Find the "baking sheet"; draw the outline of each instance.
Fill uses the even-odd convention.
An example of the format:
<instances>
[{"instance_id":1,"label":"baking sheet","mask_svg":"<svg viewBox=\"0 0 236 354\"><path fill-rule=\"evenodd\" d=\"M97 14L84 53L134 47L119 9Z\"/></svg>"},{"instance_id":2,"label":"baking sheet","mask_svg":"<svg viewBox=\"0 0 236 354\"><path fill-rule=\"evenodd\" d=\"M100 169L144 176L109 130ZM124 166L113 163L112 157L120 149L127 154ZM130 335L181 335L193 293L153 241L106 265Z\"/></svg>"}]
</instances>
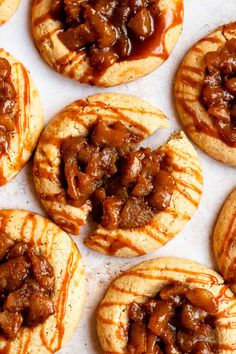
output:
<instances>
[{"instance_id":1,"label":"baking sheet","mask_svg":"<svg viewBox=\"0 0 236 354\"><path fill-rule=\"evenodd\" d=\"M185 0L185 12L184 29L181 37L169 60L153 73L135 82L108 89L97 88L79 84L63 77L55 72L47 66L36 51L31 35L30 22L30 14L31 0L22 0L21 5L14 17L6 24L0 28L0 46L21 60L29 70L41 94L42 101L45 114L45 125L49 122L58 111L74 100L83 97L99 92L114 92L134 94L149 101L160 109L170 118L171 128L163 132L157 132L147 140L148 145L156 146L164 141L173 130L180 129L181 125L178 120L173 101L172 83L178 66L186 52L195 41L213 30L218 26L236 19L236 0ZM62 354L98 354L102 353L96 333L96 325L95 316L96 308L111 280L122 271L133 265L145 260L161 256L176 256L194 260L215 268L210 239L217 215L225 199L236 185L236 169L225 166L215 161L197 149L203 165L204 181L204 188L202 200L199 210L181 233L160 250L148 255L132 259L125 259L109 258L94 252L83 245L83 238L84 230L79 238L74 238L82 254L87 276L87 295L82 319L69 343L59 352ZM18 208L34 211L42 215L45 214L38 201L34 188L31 171L32 165L31 160L18 176L11 182L0 188L0 208Z\"/></svg>"}]
</instances>

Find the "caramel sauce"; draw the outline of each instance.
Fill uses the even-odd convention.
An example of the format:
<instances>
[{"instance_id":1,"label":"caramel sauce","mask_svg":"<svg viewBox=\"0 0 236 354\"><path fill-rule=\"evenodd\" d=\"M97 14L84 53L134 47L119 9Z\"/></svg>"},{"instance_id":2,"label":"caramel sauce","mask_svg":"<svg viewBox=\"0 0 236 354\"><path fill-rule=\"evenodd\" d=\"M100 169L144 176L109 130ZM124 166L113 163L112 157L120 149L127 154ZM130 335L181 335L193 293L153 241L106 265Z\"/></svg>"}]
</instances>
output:
<instances>
[{"instance_id":1,"label":"caramel sauce","mask_svg":"<svg viewBox=\"0 0 236 354\"><path fill-rule=\"evenodd\" d=\"M132 295L135 296L140 297L138 296L142 297L144 296L146 297L150 297L152 296L144 295L146 294L136 292L132 290L128 290L124 288L119 288L114 282L111 286L111 289L113 289L117 292L124 294Z\"/></svg>"},{"instance_id":2,"label":"caramel sauce","mask_svg":"<svg viewBox=\"0 0 236 354\"><path fill-rule=\"evenodd\" d=\"M155 30L152 35L145 39L143 43L132 37L132 51L130 55L120 59L118 62L144 59L151 56L157 57L164 61L169 57L169 51L165 44L166 34L172 29L182 24L183 20L183 4L182 0L179 0L175 5L176 9L164 9L155 20ZM80 82L95 85L99 84L99 79L103 76L107 69L99 69L89 64L83 75L79 79ZM75 52L69 51L70 52L57 60L56 61L55 66L58 71L63 74L66 72L68 64L71 60ZM73 79L76 74L77 67L86 55L85 49L81 49L77 58L82 60L78 62L68 71L70 72L66 74ZM34 24L38 25L47 20L48 13L35 20ZM44 40L44 36L43 38L40 40ZM52 35L55 33L54 30Z\"/></svg>"},{"instance_id":3,"label":"caramel sauce","mask_svg":"<svg viewBox=\"0 0 236 354\"><path fill-rule=\"evenodd\" d=\"M103 302L99 307L99 309L101 309L105 307L116 306L125 306L129 305L129 302Z\"/></svg>"},{"instance_id":4,"label":"caramel sauce","mask_svg":"<svg viewBox=\"0 0 236 354\"><path fill-rule=\"evenodd\" d=\"M137 230L138 231L144 232L151 238L155 240L161 244L162 245L166 244L165 243L165 240L164 240L158 236L157 232L159 233L163 233L155 227L156 230L154 231L152 231L146 227L150 224L152 224L152 221L144 227L138 227Z\"/></svg>"},{"instance_id":5,"label":"caramel sauce","mask_svg":"<svg viewBox=\"0 0 236 354\"><path fill-rule=\"evenodd\" d=\"M137 122L123 113L123 111L127 111L130 113L134 113L138 114L139 113L143 115L148 114L154 114L151 112L149 112L141 110L136 108L126 107L115 107L110 105L106 105L104 102L98 101L94 102L90 102L83 100L79 100L75 102L79 106L86 107L86 111L84 113L80 111L80 116L88 116L89 114L93 115L98 116L99 110L103 109L107 113L103 112L101 117L105 118L109 118L111 119L123 121L130 124L137 129L144 135L146 135L150 133L149 129L144 126L144 125ZM90 126L85 124L84 120L79 121L79 123L87 128L90 128ZM88 112L87 108L91 110Z\"/></svg>"},{"instance_id":6,"label":"caramel sauce","mask_svg":"<svg viewBox=\"0 0 236 354\"><path fill-rule=\"evenodd\" d=\"M137 254L142 256L145 252L141 249L135 246L130 240L123 237L122 234L116 234L117 239L115 239L109 234L103 234L95 233L91 240L92 244L96 245L96 244L101 248L108 254L111 256L117 254L119 250L123 249L124 248L128 248L133 251ZM99 240L106 241L110 244L107 246L100 243ZM90 242L90 240L88 240L88 245Z\"/></svg>"},{"instance_id":7,"label":"caramel sauce","mask_svg":"<svg viewBox=\"0 0 236 354\"><path fill-rule=\"evenodd\" d=\"M123 325L120 325L115 334L116 334L116 337L121 340L124 340L128 335L128 326L126 326L122 324Z\"/></svg>"},{"instance_id":8,"label":"caramel sauce","mask_svg":"<svg viewBox=\"0 0 236 354\"><path fill-rule=\"evenodd\" d=\"M195 111L192 107L191 103L196 101L198 99L191 100L184 98L176 97L176 101L182 108L193 120L193 124L190 124L186 126L187 131L190 133L197 132L201 132L207 135L217 139L221 139L219 134L218 131L200 119Z\"/></svg>"},{"instance_id":9,"label":"caramel sauce","mask_svg":"<svg viewBox=\"0 0 236 354\"><path fill-rule=\"evenodd\" d=\"M75 245L73 244L67 261L67 265L65 269L65 273L59 293L57 302L55 306L56 308L56 321L55 332L50 340L48 334L44 330L46 326L46 322L42 325L40 335L43 344L49 352L53 353L58 350L59 350L62 345L63 338L65 330L64 325L64 320L66 312L66 307L69 288L74 275L77 268L80 257ZM37 222L36 215L32 213L27 213L22 222L20 230L20 238L35 243L34 232L37 227ZM25 354L29 348L32 338L30 329L24 332L24 336L20 336L19 349L19 354ZM7 210L5 211L1 211L0 216L0 228L1 232L6 232L9 220L11 217L11 212ZM4 347L0 349L0 354L11 354L11 342L4 340ZM48 248L53 240L57 235L58 230L56 230L53 235L49 233L50 238L47 242L47 252L50 256L50 251ZM42 234L44 234L48 227L48 221L45 219L43 227ZM31 224L30 234L28 236L29 228L29 224ZM39 237L38 244L42 242L42 241ZM1 337L0 339L0 345L1 343Z\"/></svg>"},{"instance_id":10,"label":"caramel sauce","mask_svg":"<svg viewBox=\"0 0 236 354\"><path fill-rule=\"evenodd\" d=\"M4 347L0 348L0 354L10 354L11 348L11 342L4 340ZM1 336L0 338L0 345L1 343Z\"/></svg>"},{"instance_id":11,"label":"caramel sauce","mask_svg":"<svg viewBox=\"0 0 236 354\"><path fill-rule=\"evenodd\" d=\"M185 93L185 88L183 87L177 92L176 90L176 103L180 105L184 112L192 118L193 122L189 124L185 124L186 129L190 134L194 134L196 132L200 132L221 141L227 145L231 147L236 147L236 143L227 139L222 135L218 131L218 130L213 121L213 124L207 123L201 120L200 113L199 116L191 106L191 103L199 101L201 104L201 96L195 97L192 99L186 99L186 93L190 93L188 88ZM207 73L202 69L194 66L186 65L182 65L181 70L179 74L179 78L183 83L191 88L201 92L203 87L204 78ZM201 56L204 56L204 53L202 49L197 46L200 44L205 43L215 43L220 45L224 44L222 39L214 36L210 37L211 36L201 39L192 49L192 51L197 53ZM192 76L191 73L197 74L200 78L198 79Z\"/></svg>"},{"instance_id":12,"label":"caramel sauce","mask_svg":"<svg viewBox=\"0 0 236 354\"><path fill-rule=\"evenodd\" d=\"M34 20L33 25L37 27L41 25L46 21L52 19L52 15L51 17L50 12L48 12L40 16L36 19Z\"/></svg>"},{"instance_id":13,"label":"caramel sauce","mask_svg":"<svg viewBox=\"0 0 236 354\"><path fill-rule=\"evenodd\" d=\"M66 230L69 232L74 234L75 235L79 234L80 228L81 226L85 224L85 222L84 220L77 217L76 218L71 215L72 214L63 209L59 210L53 209L54 208L50 208L47 210L52 219L56 220L58 223L58 216L60 220L60 225ZM55 199L51 199L54 200L55 202Z\"/></svg>"},{"instance_id":14,"label":"caramel sauce","mask_svg":"<svg viewBox=\"0 0 236 354\"><path fill-rule=\"evenodd\" d=\"M131 118L127 117L124 111L146 114L154 114L151 112L141 112L138 108L116 107L108 106L102 102L89 102L85 100L78 100L71 109L65 109L64 114L72 120L74 116L77 121L87 129L89 129L89 124L85 123L83 119L77 117L92 115L97 115L100 110L108 111L108 117L115 120L118 119L131 124L145 136L149 133L149 130L139 123L134 123ZM139 255L144 254L143 250L138 248L127 239L118 240L106 234L97 234L92 237L92 244L97 246L110 255L114 255L123 248L129 248ZM61 225L66 226L62 219L68 220L68 225L67 230L76 234L79 233L80 226L85 223L85 220L74 218L68 213L63 210L59 210L49 209L48 212L54 220L60 219ZM144 232L161 244L165 244L167 239L173 238L174 234L169 234L164 230L160 230L159 225L155 225L150 222L150 227L153 227L154 231L144 228L137 228L139 231ZM201 170L196 162L191 162L191 166L187 167L180 167L173 164L173 168L174 172L190 174L200 183L202 182ZM60 181L60 177L45 167L40 164L40 161L35 160L34 169L34 175L38 178L45 178L52 180ZM196 207L198 206L198 202L187 193L184 190L186 187L191 189L200 196L201 192L200 188L196 187L192 184L183 183L179 179L177 183L184 186L183 190L178 188L178 192L182 194L187 199ZM43 144L52 144L59 148L63 140L54 136L43 134L39 146L43 146ZM44 194L40 196L43 201L57 201L60 203L64 203L64 197L61 193L54 195ZM185 161L189 158L194 159L191 154L177 150L173 154L172 150L167 152L173 160L174 155L176 155ZM177 214L172 210L168 208L164 212L175 217L179 217L185 221L189 220L190 216L185 214L183 215ZM102 245L107 241L111 242L111 246ZM48 162L49 166L51 163L49 160ZM84 111L81 107L85 107ZM89 244L90 240L86 243Z\"/></svg>"},{"instance_id":15,"label":"caramel sauce","mask_svg":"<svg viewBox=\"0 0 236 354\"><path fill-rule=\"evenodd\" d=\"M156 21L155 26L155 30L153 34L149 37L145 39L144 44L143 42L140 46L140 42L134 43L132 53L129 57L124 59L131 60L136 60L145 58L151 56L155 56L161 58L163 61L167 59L169 55L169 53L165 45L165 37L168 31L175 27L181 25L183 21L183 4L181 0L176 5L176 9L175 11L167 9L160 14Z\"/></svg>"},{"instance_id":16,"label":"caramel sauce","mask_svg":"<svg viewBox=\"0 0 236 354\"><path fill-rule=\"evenodd\" d=\"M57 351L61 348L64 336L65 330L64 324L64 320L66 313L66 307L69 289L71 281L78 266L78 262L80 257L78 253L75 245L73 243L67 262L66 268L61 287L59 292L57 301L55 305L55 311L56 323L54 335L50 334L51 339L49 339L48 334L45 330L45 323L41 327L40 335L43 345L52 353Z\"/></svg>"},{"instance_id":17,"label":"caramel sauce","mask_svg":"<svg viewBox=\"0 0 236 354\"><path fill-rule=\"evenodd\" d=\"M20 230L20 238L23 240L27 240L27 242L32 243L36 242L35 241L34 238L34 234L37 222L36 217L36 215L32 213L28 213L26 217L25 217ZM29 224L31 224L31 228L29 236L28 234L29 228Z\"/></svg>"},{"instance_id":18,"label":"caramel sauce","mask_svg":"<svg viewBox=\"0 0 236 354\"><path fill-rule=\"evenodd\" d=\"M236 224L236 210L230 219L227 230L224 237L224 241L222 245L221 251L219 253L219 257L220 257L222 261L221 260L222 267L221 271L224 277L227 279L227 272L226 268L227 264L224 260L228 258L229 254L229 252L234 242L235 237L234 232L236 227L235 222Z\"/></svg>"},{"instance_id":19,"label":"caramel sauce","mask_svg":"<svg viewBox=\"0 0 236 354\"><path fill-rule=\"evenodd\" d=\"M19 350L17 354L26 354L28 350L31 340L31 329L30 329L26 331L24 331L24 337L22 336L20 336L19 345Z\"/></svg>"},{"instance_id":20,"label":"caramel sauce","mask_svg":"<svg viewBox=\"0 0 236 354\"><path fill-rule=\"evenodd\" d=\"M12 173L21 169L25 163L25 161L23 158L23 153L24 149L32 152L33 144L30 137L28 136L29 128L29 120L30 116L27 111L28 108L31 102L30 99L30 81L26 70L23 65L19 63L16 63L12 65L16 70L17 75L16 79L17 83L16 88L18 89L17 96L18 104L17 111L13 118L14 124L15 129L17 133L18 142L16 159L12 167L11 164L9 167ZM6 183L7 179L4 174L3 166L0 166L0 186ZM22 93L21 84L23 79L24 88ZM23 99L20 98L23 97Z\"/></svg>"},{"instance_id":21,"label":"caramel sauce","mask_svg":"<svg viewBox=\"0 0 236 354\"><path fill-rule=\"evenodd\" d=\"M187 71L187 72L191 72L200 76L203 76L204 74L203 70L200 68L189 65L182 65L182 72Z\"/></svg>"},{"instance_id":22,"label":"caramel sauce","mask_svg":"<svg viewBox=\"0 0 236 354\"><path fill-rule=\"evenodd\" d=\"M172 166L175 172L184 173L192 176L200 183L202 183L203 179L201 171L198 166L197 166L198 168L196 169L195 169L191 167L181 167L173 163L172 162Z\"/></svg>"},{"instance_id":23,"label":"caramel sauce","mask_svg":"<svg viewBox=\"0 0 236 354\"><path fill-rule=\"evenodd\" d=\"M164 267L165 272L172 272L181 273L187 276L185 282L193 283L206 284L218 285L218 278L214 276L215 275L198 272L196 272L184 269L176 268L165 268ZM156 271L160 271L160 273L163 269L163 268L153 267L150 269L141 269L141 268L137 271L129 271L122 274L121 277L124 276L131 275L137 277L144 278L142 279L165 280L171 280L173 281L172 277L159 275L154 275L145 273L146 271L150 272L151 270ZM201 278L198 277L200 276Z\"/></svg>"}]
</instances>

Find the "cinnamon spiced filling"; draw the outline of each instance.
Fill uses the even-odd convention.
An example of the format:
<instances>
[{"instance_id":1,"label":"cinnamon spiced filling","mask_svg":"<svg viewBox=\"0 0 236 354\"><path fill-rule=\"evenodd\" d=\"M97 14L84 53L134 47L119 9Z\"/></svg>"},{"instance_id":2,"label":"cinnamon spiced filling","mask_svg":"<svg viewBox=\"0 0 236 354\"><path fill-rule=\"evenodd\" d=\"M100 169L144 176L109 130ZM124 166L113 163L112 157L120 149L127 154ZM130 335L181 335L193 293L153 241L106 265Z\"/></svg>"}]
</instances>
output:
<instances>
[{"instance_id":1,"label":"cinnamon spiced filling","mask_svg":"<svg viewBox=\"0 0 236 354\"><path fill-rule=\"evenodd\" d=\"M206 67L206 75L203 82L202 101L212 118L220 136L223 141L230 146L235 145L236 143L236 39L229 39L225 44L223 48L217 51L207 53L205 57Z\"/></svg>"},{"instance_id":2,"label":"cinnamon spiced filling","mask_svg":"<svg viewBox=\"0 0 236 354\"><path fill-rule=\"evenodd\" d=\"M0 157L7 152L10 138L10 134L14 127L11 115L14 109L16 101L16 92L13 84L11 78L11 67L8 61L4 58L0 58Z\"/></svg>"},{"instance_id":3,"label":"cinnamon spiced filling","mask_svg":"<svg viewBox=\"0 0 236 354\"><path fill-rule=\"evenodd\" d=\"M126 353L131 354L193 353L194 354L208 354L216 352L217 340L215 325L217 309L217 303L210 291L200 288L190 289L182 283L177 282L163 288L155 297L142 304L134 302L130 305L128 314L129 318L129 322L128 343Z\"/></svg>"},{"instance_id":4,"label":"cinnamon spiced filling","mask_svg":"<svg viewBox=\"0 0 236 354\"><path fill-rule=\"evenodd\" d=\"M136 144L141 140L141 136L131 133L119 120L108 126L103 120L99 119L91 128L87 137L69 137L62 143L61 148L62 171L64 176L67 193L67 203L79 207L89 200L92 208L93 219L107 229L124 228L134 228L149 223L155 214L166 209L170 204L175 184L171 173L172 169L165 153L158 149L153 151L149 148L142 147L135 151Z\"/></svg>"},{"instance_id":5,"label":"cinnamon spiced filling","mask_svg":"<svg viewBox=\"0 0 236 354\"><path fill-rule=\"evenodd\" d=\"M52 293L54 289L54 282L55 284L53 269L46 257L41 254L33 246L23 242L14 242L6 234L1 234L0 243L0 336L13 341L16 337L21 327L31 327L42 323L50 316L54 313L54 307L52 299Z\"/></svg>"},{"instance_id":6,"label":"cinnamon spiced filling","mask_svg":"<svg viewBox=\"0 0 236 354\"><path fill-rule=\"evenodd\" d=\"M86 1L82 0L52 0L51 13L53 17L63 22L63 30L59 33L59 38L70 50L77 51L85 50L90 59L91 65L97 69L102 70L123 59L127 59L137 52L137 48L144 46L147 39L155 35L160 14L159 5L159 0L90 0Z\"/></svg>"}]
</instances>

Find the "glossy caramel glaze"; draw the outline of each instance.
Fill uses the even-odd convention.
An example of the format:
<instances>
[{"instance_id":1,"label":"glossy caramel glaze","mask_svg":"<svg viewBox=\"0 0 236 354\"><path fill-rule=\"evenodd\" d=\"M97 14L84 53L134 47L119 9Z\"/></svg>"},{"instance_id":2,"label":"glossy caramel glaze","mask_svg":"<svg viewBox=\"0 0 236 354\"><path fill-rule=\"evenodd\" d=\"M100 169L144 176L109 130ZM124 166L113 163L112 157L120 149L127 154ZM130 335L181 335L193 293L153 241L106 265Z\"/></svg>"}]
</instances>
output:
<instances>
[{"instance_id":1,"label":"glossy caramel glaze","mask_svg":"<svg viewBox=\"0 0 236 354\"><path fill-rule=\"evenodd\" d=\"M14 128L11 134L7 153L2 155L0 159L0 186L6 183L11 179L21 170L30 156L35 146L43 126L43 117L40 99L36 88L25 67L8 53L7 53L2 49L0 49L0 56L7 59L11 66L11 79L16 91L16 101L14 109L11 115Z\"/></svg>"},{"instance_id":2,"label":"glossy caramel glaze","mask_svg":"<svg viewBox=\"0 0 236 354\"><path fill-rule=\"evenodd\" d=\"M55 273L55 289L52 296L55 307L55 314L49 318L46 322L33 328L25 328L19 332L18 336L14 341L8 342L2 338L0 340L0 353L9 354L13 352L17 354L24 354L28 352L38 353L53 353L59 350L72 333L76 325L81 312L84 294L84 272L79 252L76 246L67 235L47 219L29 212L10 210L4 210L0 212L0 234L4 232L14 241L22 241L33 244L39 247L52 265Z\"/></svg>"},{"instance_id":3,"label":"glossy caramel glaze","mask_svg":"<svg viewBox=\"0 0 236 354\"><path fill-rule=\"evenodd\" d=\"M235 339L236 329L235 325L236 321L236 300L228 286L223 284L223 279L215 272L206 267L191 261L175 258L160 258L142 263L121 274L110 286L97 311L97 327L98 333L104 353L117 353L124 354L128 340L128 313L129 305L134 301L137 303L142 303L155 296L163 287L176 281L188 285L190 289L199 288L204 288L212 293L217 304L218 308L216 315L216 340L214 344L214 350L222 352L233 352L235 349Z\"/></svg>"},{"instance_id":4,"label":"glossy caramel glaze","mask_svg":"<svg viewBox=\"0 0 236 354\"><path fill-rule=\"evenodd\" d=\"M56 117L41 136L34 160L34 179L39 196L45 208L56 223L66 230L74 234L78 234L81 225L85 224L87 216L91 209L90 203L86 203L80 208L69 205L66 199L66 191L63 185L63 180L61 172L60 149L63 139L67 137L63 132L65 124L69 136L86 136L90 127L97 118L101 118L108 122L120 121L135 133L144 138L153 132L159 127L167 125L165 117L151 106L131 96L112 94L91 96L86 100L80 100L69 106ZM139 227L132 230L115 229L108 232L99 226L90 238L86 240L86 245L100 252L110 255L118 256L122 254L126 256L140 255L160 247L170 240L183 226L190 218L198 206L200 200L202 187L202 174L198 156L186 138L183 133L176 133L173 137L162 149L167 154L176 184L174 193L177 201L170 204L158 218L154 217L145 227ZM143 240L140 245L139 240Z\"/></svg>"},{"instance_id":5,"label":"glossy caramel glaze","mask_svg":"<svg viewBox=\"0 0 236 354\"><path fill-rule=\"evenodd\" d=\"M124 58L125 59L113 64L105 70L99 71L93 68L89 61L89 57L84 49L79 52L69 50L60 40L58 35L63 28L63 24L59 21L55 20L50 13L51 1L47 0L39 1L33 0L32 22L33 34L36 45L43 57L49 65L62 74L70 78L94 85L107 86L111 86L136 79L156 69L162 62L168 58L181 32L183 17L183 0L160 0L160 15L157 22L155 32L140 45L134 45L134 50L132 55Z\"/></svg>"},{"instance_id":6,"label":"glossy caramel glaze","mask_svg":"<svg viewBox=\"0 0 236 354\"><path fill-rule=\"evenodd\" d=\"M236 229L236 191L234 190L229 196L225 202L223 206L217 221L214 232L213 237L213 246L216 260L220 271L222 275L233 291L236 292L236 278L235 274L236 264L236 249L235 245Z\"/></svg>"},{"instance_id":7,"label":"glossy caramel glaze","mask_svg":"<svg viewBox=\"0 0 236 354\"><path fill-rule=\"evenodd\" d=\"M231 165L235 165L236 147L235 143L228 142L223 139L214 123L214 119L210 116L202 102L202 92L204 80L206 73L206 66L205 57L208 52L220 50L230 38L235 37L236 29L236 22L217 28L214 32L200 40L192 47L185 57L178 71L175 84L175 96L176 106L181 120L187 132L196 143L207 153L214 158L218 160Z\"/></svg>"}]
</instances>

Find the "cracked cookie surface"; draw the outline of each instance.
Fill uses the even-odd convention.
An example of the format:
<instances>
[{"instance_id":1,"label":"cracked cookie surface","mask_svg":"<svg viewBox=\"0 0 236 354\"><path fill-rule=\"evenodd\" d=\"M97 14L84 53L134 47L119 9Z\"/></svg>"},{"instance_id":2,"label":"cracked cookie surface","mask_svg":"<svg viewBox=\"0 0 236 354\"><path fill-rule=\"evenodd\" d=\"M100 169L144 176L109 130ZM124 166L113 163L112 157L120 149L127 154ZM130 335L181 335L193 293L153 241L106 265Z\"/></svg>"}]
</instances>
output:
<instances>
[{"instance_id":1,"label":"cracked cookie surface","mask_svg":"<svg viewBox=\"0 0 236 354\"><path fill-rule=\"evenodd\" d=\"M54 221L63 228L73 234L79 234L81 226L86 223L88 215L91 211L91 204L89 200L80 206L68 201L67 189L62 171L61 147L64 140L69 137L78 138L85 138L89 136L89 131L98 119L110 125L116 122L121 122L131 133L139 136L141 140L149 136L157 130L168 126L168 121L165 115L147 102L133 96L111 93L91 96L87 99L79 100L68 106L52 120L41 136L35 155L33 172L37 192L44 207ZM171 171L171 177L174 181L174 190L167 208L160 212L156 210L151 220L139 227L107 229L98 223L96 229L92 231L91 236L84 241L87 246L99 252L113 256L130 257L144 254L161 247L176 235L181 230L197 209L201 198L202 190L202 172L200 162L196 152L183 132L176 132L170 137L169 141L160 148L161 152L167 155ZM73 198L74 194L72 188L69 193ZM70 173L70 168L67 177Z\"/></svg>"}]
</instances>

